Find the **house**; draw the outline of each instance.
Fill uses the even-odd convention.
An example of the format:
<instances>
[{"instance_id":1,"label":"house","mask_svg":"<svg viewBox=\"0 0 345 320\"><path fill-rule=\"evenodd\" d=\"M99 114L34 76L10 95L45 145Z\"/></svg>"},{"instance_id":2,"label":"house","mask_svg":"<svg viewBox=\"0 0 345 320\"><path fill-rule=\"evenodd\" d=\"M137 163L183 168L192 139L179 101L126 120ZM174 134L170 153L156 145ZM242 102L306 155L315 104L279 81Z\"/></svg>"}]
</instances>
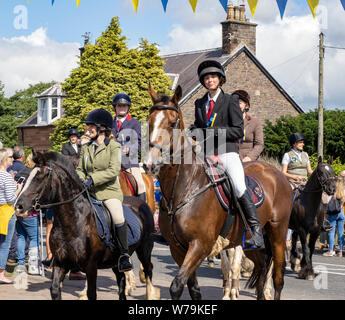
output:
<instances>
[{"instance_id":1,"label":"house","mask_svg":"<svg viewBox=\"0 0 345 320\"><path fill-rule=\"evenodd\" d=\"M51 146L49 138L54 129L54 122L63 116L63 106L62 108L63 98L66 96L62 90L61 84L57 83L40 94L35 96L37 99L37 111L17 127L18 137L18 145L24 146L39 151L47 151Z\"/></svg>"},{"instance_id":2,"label":"house","mask_svg":"<svg viewBox=\"0 0 345 320\"><path fill-rule=\"evenodd\" d=\"M206 93L206 89L199 83L197 75L197 69L199 64L203 61L209 59L216 60L222 64L226 72L227 80L226 84L222 87L225 92L230 93L239 89L246 90L251 97L251 109L250 113L254 116L259 118L264 122L265 119L272 121L284 115L290 115L295 116L304 112L293 99L279 84L256 57L256 24L252 23L246 18L244 5L238 6L228 5L226 21L222 22L222 47L212 49L166 55L161 58L165 61L164 69L173 82L172 89L173 91L177 85L181 85L183 91L183 95L180 102L183 112L184 120L186 127L194 122L194 103L196 99L200 98Z\"/></svg>"}]
</instances>

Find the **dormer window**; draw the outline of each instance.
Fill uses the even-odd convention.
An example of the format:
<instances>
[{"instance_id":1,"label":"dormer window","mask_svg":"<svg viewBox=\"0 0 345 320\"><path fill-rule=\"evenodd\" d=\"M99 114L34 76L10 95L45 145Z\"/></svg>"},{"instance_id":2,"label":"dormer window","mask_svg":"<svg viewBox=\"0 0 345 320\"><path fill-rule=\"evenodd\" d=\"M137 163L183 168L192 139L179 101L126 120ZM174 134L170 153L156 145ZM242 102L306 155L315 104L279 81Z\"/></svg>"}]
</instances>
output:
<instances>
[{"instance_id":1,"label":"dormer window","mask_svg":"<svg viewBox=\"0 0 345 320\"><path fill-rule=\"evenodd\" d=\"M43 122L47 123L48 121L48 99L40 99L39 102L40 103L38 116L39 118L39 122Z\"/></svg>"}]
</instances>

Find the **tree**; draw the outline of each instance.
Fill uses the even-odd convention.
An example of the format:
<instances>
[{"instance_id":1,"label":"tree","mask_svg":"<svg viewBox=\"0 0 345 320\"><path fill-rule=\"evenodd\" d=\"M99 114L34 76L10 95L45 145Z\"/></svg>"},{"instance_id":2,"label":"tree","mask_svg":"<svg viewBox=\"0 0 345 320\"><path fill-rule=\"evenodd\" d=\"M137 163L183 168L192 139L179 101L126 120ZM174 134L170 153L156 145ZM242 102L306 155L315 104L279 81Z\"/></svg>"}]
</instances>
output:
<instances>
[{"instance_id":1,"label":"tree","mask_svg":"<svg viewBox=\"0 0 345 320\"><path fill-rule=\"evenodd\" d=\"M142 39L138 48L128 49L126 43L126 37L121 35L118 18L114 17L106 31L96 40L95 44L87 43L78 68L74 69L63 85L63 90L67 96L63 102L65 116L55 122L55 130L51 136L52 150L61 151L61 145L67 141L66 133L70 127L78 127L79 131L83 132L83 122L90 111L102 107L115 115L111 104L113 96L117 93L124 92L131 96L132 104L130 113L140 120L145 119L152 104L148 91L149 81L159 93L170 94L169 89L170 80L164 73L162 60L158 55L156 44L149 44L148 41Z\"/></svg>"}]
</instances>

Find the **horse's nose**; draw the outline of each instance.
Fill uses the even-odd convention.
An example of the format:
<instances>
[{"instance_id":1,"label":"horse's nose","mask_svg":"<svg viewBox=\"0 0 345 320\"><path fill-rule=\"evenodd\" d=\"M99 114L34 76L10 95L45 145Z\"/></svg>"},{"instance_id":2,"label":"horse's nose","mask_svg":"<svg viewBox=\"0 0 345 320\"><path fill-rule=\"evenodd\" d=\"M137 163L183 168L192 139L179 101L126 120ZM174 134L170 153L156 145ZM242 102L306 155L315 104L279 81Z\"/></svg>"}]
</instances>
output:
<instances>
[{"instance_id":1,"label":"horse's nose","mask_svg":"<svg viewBox=\"0 0 345 320\"><path fill-rule=\"evenodd\" d=\"M23 213L24 212L24 208L21 204L17 204L15 208L16 213Z\"/></svg>"}]
</instances>

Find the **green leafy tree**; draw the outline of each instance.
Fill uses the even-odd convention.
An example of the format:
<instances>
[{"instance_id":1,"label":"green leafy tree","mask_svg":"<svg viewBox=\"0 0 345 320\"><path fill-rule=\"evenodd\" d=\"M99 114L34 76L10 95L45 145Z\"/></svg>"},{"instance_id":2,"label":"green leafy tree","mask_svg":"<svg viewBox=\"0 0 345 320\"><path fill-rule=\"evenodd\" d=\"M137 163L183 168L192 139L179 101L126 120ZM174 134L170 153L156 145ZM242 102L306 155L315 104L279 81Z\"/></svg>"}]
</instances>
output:
<instances>
[{"instance_id":1,"label":"green leafy tree","mask_svg":"<svg viewBox=\"0 0 345 320\"><path fill-rule=\"evenodd\" d=\"M62 144L67 141L66 133L70 127L78 127L79 131L83 132L83 122L90 111L102 107L115 115L111 104L114 94L125 91L132 99L131 115L140 120L145 119L152 104L148 91L149 81L159 93L170 94L169 89L170 80L164 73L162 60L159 56L156 44L150 44L142 38L138 48L128 49L126 43L126 37L121 35L118 18L114 17L106 31L96 40L95 44L87 43L78 68L74 69L63 85L63 89L67 96L63 102L65 116L55 122L55 130L51 136L52 150L60 151Z\"/></svg>"}]
</instances>

